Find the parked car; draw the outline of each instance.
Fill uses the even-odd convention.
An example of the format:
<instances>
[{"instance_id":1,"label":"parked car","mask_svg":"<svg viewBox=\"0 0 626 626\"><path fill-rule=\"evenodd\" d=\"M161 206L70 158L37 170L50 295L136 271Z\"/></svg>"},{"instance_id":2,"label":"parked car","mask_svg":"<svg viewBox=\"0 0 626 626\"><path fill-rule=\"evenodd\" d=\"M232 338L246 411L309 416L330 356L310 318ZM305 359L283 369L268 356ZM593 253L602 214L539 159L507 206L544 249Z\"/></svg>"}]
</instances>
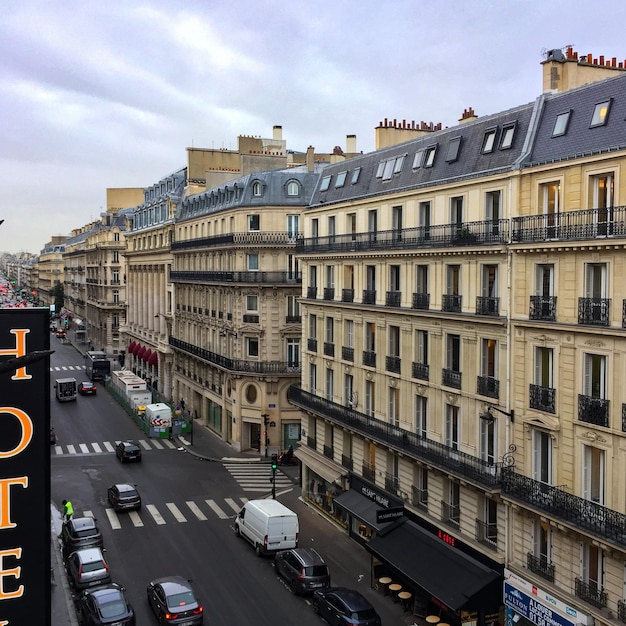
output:
<instances>
[{"instance_id":1,"label":"parked car","mask_svg":"<svg viewBox=\"0 0 626 626\"><path fill-rule=\"evenodd\" d=\"M312 593L315 589L326 588L330 587L330 573L326 563L316 550L309 548L295 548L290 550L280 551L275 556L275 565L276 571L287 583L294 594L303 593Z\"/></svg>"},{"instance_id":2,"label":"parked car","mask_svg":"<svg viewBox=\"0 0 626 626\"><path fill-rule=\"evenodd\" d=\"M81 548L94 546L99 547L103 547L103 538L94 518L90 517L76 517L64 523L61 532L61 538L63 546L63 554L64 558L72 552Z\"/></svg>"},{"instance_id":3,"label":"parked car","mask_svg":"<svg viewBox=\"0 0 626 626\"><path fill-rule=\"evenodd\" d=\"M78 387L78 391L80 395L96 395L97 391L96 385L92 382L81 382Z\"/></svg>"},{"instance_id":4,"label":"parked car","mask_svg":"<svg viewBox=\"0 0 626 626\"><path fill-rule=\"evenodd\" d=\"M180 576L171 576L157 579L150 582L147 588L147 600L160 624L176 624L188 626L196 626L203 623L203 607L191 586L191 582Z\"/></svg>"},{"instance_id":5,"label":"parked car","mask_svg":"<svg viewBox=\"0 0 626 626\"><path fill-rule=\"evenodd\" d=\"M107 495L108 495L108 499L115 511L137 509L141 508L141 497L135 486L137 485L125 484L115 484L108 488Z\"/></svg>"},{"instance_id":6,"label":"parked car","mask_svg":"<svg viewBox=\"0 0 626 626\"><path fill-rule=\"evenodd\" d=\"M381 619L367 599L357 591L345 588L331 588L324 590L315 590L312 602L313 611L321 616L332 626L356 625L363 626L381 626Z\"/></svg>"},{"instance_id":7,"label":"parked car","mask_svg":"<svg viewBox=\"0 0 626 626\"><path fill-rule=\"evenodd\" d=\"M135 615L132 605L128 601L125 595L125 588L115 583L99 586L83 591L78 599L77 606L79 621L84 626L102 626L106 625L125 626L136 626Z\"/></svg>"},{"instance_id":8,"label":"parked car","mask_svg":"<svg viewBox=\"0 0 626 626\"><path fill-rule=\"evenodd\" d=\"M50 443L51 445L55 445L57 442L57 437L54 429L51 425L50 430Z\"/></svg>"},{"instance_id":9,"label":"parked car","mask_svg":"<svg viewBox=\"0 0 626 626\"><path fill-rule=\"evenodd\" d=\"M103 549L99 547L89 547L80 549L73 552L66 558L65 566L70 585L76 589L82 589L111 582L111 577L109 568L104 558Z\"/></svg>"},{"instance_id":10,"label":"parked car","mask_svg":"<svg viewBox=\"0 0 626 626\"><path fill-rule=\"evenodd\" d=\"M116 447L116 455L122 463L132 461L142 462L142 453L140 447L133 441L120 441Z\"/></svg>"}]
</instances>

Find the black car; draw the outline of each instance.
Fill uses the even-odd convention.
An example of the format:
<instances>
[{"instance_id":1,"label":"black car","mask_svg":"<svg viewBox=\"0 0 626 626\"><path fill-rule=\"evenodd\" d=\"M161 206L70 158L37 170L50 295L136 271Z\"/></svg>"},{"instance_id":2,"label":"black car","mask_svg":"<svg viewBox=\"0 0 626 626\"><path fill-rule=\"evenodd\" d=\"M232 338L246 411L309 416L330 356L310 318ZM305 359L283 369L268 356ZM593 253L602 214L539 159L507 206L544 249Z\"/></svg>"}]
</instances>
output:
<instances>
[{"instance_id":1,"label":"black car","mask_svg":"<svg viewBox=\"0 0 626 626\"><path fill-rule=\"evenodd\" d=\"M125 484L115 484L108 488L107 495L110 503L115 511L138 509L141 509L141 497L135 486L137 485Z\"/></svg>"},{"instance_id":2,"label":"black car","mask_svg":"<svg viewBox=\"0 0 626 626\"><path fill-rule=\"evenodd\" d=\"M107 585L98 586L84 591L77 600L77 607L80 623L84 626L102 626L112 624L122 626L136 626L134 609L125 597L125 588L115 583L111 583Z\"/></svg>"},{"instance_id":3,"label":"black car","mask_svg":"<svg viewBox=\"0 0 626 626\"><path fill-rule=\"evenodd\" d=\"M96 395L97 391L96 385L92 382L81 382L78 387L78 393L82 395Z\"/></svg>"},{"instance_id":4,"label":"black car","mask_svg":"<svg viewBox=\"0 0 626 626\"><path fill-rule=\"evenodd\" d=\"M61 532L61 538L63 546L63 556L64 558L72 552L81 548L94 546L99 547L103 547L103 538L94 518L90 517L77 517L64 523Z\"/></svg>"},{"instance_id":5,"label":"black car","mask_svg":"<svg viewBox=\"0 0 626 626\"><path fill-rule=\"evenodd\" d=\"M170 624L189 626L195 626L203 624L203 607L192 588L190 581L180 576L158 578L149 583L147 589L147 600L161 625Z\"/></svg>"},{"instance_id":6,"label":"black car","mask_svg":"<svg viewBox=\"0 0 626 626\"><path fill-rule=\"evenodd\" d=\"M357 591L345 588L332 588L325 590L318 590L314 592L312 603L313 611L320 615L332 626L356 625L363 626L381 626L381 619L367 599Z\"/></svg>"},{"instance_id":7,"label":"black car","mask_svg":"<svg viewBox=\"0 0 626 626\"><path fill-rule=\"evenodd\" d=\"M133 461L141 462L142 458L142 452L138 445L132 441L120 441L116 447L116 455L122 463Z\"/></svg>"},{"instance_id":8,"label":"black car","mask_svg":"<svg viewBox=\"0 0 626 626\"><path fill-rule=\"evenodd\" d=\"M311 593L317 589L330 587L330 576L328 566L316 550L308 548L295 548L278 552L275 556L275 565L276 571L287 583L294 594L303 593Z\"/></svg>"}]
</instances>

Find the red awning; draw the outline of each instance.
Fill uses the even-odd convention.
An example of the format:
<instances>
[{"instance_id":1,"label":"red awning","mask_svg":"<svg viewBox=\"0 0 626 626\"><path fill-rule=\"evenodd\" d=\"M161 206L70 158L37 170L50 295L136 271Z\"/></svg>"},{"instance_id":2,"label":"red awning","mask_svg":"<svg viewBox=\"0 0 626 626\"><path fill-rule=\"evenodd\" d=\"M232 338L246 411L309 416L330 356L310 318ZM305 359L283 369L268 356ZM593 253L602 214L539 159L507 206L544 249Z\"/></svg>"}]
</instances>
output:
<instances>
[{"instance_id":1,"label":"red awning","mask_svg":"<svg viewBox=\"0 0 626 626\"><path fill-rule=\"evenodd\" d=\"M148 364L152 366L157 365L158 361L158 356L156 351L153 351L148 360Z\"/></svg>"},{"instance_id":2,"label":"red awning","mask_svg":"<svg viewBox=\"0 0 626 626\"><path fill-rule=\"evenodd\" d=\"M146 351L146 347L144 346L139 346L138 350L136 350L135 354L138 358L142 359Z\"/></svg>"},{"instance_id":3,"label":"red awning","mask_svg":"<svg viewBox=\"0 0 626 626\"><path fill-rule=\"evenodd\" d=\"M127 352L133 355L136 348L137 345L135 341L132 341L129 345L127 349Z\"/></svg>"},{"instance_id":4,"label":"red awning","mask_svg":"<svg viewBox=\"0 0 626 626\"><path fill-rule=\"evenodd\" d=\"M152 354L152 350L148 348L149 349L146 349L142 357L144 361L148 362Z\"/></svg>"}]
</instances>

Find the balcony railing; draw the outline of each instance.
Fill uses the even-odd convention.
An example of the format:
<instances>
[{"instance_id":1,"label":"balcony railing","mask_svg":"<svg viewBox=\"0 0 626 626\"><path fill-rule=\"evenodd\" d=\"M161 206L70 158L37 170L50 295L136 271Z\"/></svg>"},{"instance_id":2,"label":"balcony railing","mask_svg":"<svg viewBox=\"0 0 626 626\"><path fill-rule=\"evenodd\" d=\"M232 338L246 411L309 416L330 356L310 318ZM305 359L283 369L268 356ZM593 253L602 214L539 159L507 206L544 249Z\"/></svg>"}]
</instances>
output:
<instances>
[{"instance_id":1,"label":"balcony railing","mask_svg":"<svg viewBox=\"0 0 626 626\"><path fill-rule=\"evenodd\" d=\"M362 462L362 474L363 478L373 483L375 482L375 467L367 462Z\"/></svg>"},{"instance_id":2,"label":"balcony railing","mask_svg":"<svg viewBox=\"0 0 626 626\"><path fill-rule=\"evenodd\" d=\"M423 509L427 509L428 505L428 491L425 489L419 488L413 485L412 488L412 504Z\"/></svg>"},{"instance_id":3,"label":"balcony railing","mask_svg":"<svg viewBox=\"0 0 626 626\"><path fill-rule=\"evenodd\" d=\"M550 321L556 321L556 308L557 296L530 296L530 300L529 319L533 320Z\"/></svg>"},{"instance_id":4,"label":"balcony railing","mask_svg":"<svg viewBox=\"0 0 626 626\"><path fill-rule=\"evenodd\" d=\"M497 549L498 530L497 523L491 523L476 519L475 532L476 530L476 540L480 543L488 547L493 550Z\"/></svg>"},{"instance_id":5,"label":"balcony railing","mask_svg":"<svg viewBox=\"0 0 626 626\"><path fill-rule=\"evenodd\" d=\"M477 393L484 396L496 399L500 398L499 397L499 380L492 377L484 376L477 376Z\"/></svg>"},{"instance_id":6,"label":"balcony railing","mask_svg":"<svg viewBox=\"0 0 626 626\"><path fill-rule=\"evenodd\" d=\"M429 381L429 365L424 363L412 362L412 377L416 379L424 380Z\"/></svg>"},{"instance_id":7,"label":"balcony railing","mask_svg":"<svg viewBox=\"0 0 626 626\"><path fill-rule=\"evenodd\" d=\"M553 562L548 562L546 558L542 556L538 557L529 552L527 554L527 566L529 570L547 580L554 583L555 568Z\"/></svg>"},{"instance_id":8,"label":"balcony railing","mask_svg":"<svg viewBox=\"0 0 626 626\"><path fill-rule=\"evenodd\" d=\"M550 413L555 413L555 403L556 389L544 387L534 384L529 384L529 404L530 408Z\"/></svg>"},{"instance_id":9,"label":"balcony railing","mask_svg":"<svg viewBox=\"0 0 626 626\"><path fill-rule=\"evenodd\" d=\"M342 302L346 303L350 303L354 301L354 289L342 289Z\"/></svg>"},{"instance_id":10,"label":"balcony railing","mask_svg":"<svg viewBox=\"0 0 626 626\"><path fill-rule=\"evenodd\" d=\"M449 369L442 369L442 384L446 385L446 386L458 389L462 389L462 376L461 372Z\"/></svg>"},{"instance_id":11,"label":"balcony railing","mask_svg":"<svg viewBox=\"0 0 626 626\"><path fill-rule=\"evenodd\" d=\"M385 490L389 492L394 494L398 494L399 490L399 478L396 476L387 472L385 474Z\"/></svg>"},{"instance_id":12,"label":"balcony railing","mask_svg":"<svg viewBox=\"0 0 626 626\"><path fill-rule=\"evenodd\" d=\"M300 234L287 232L267 232L255 231L253 232L243 232L217 235L208 237L198 238L172 242L171 249L176 250L213 247L230 246L272 245L276 246L295 245L296 241Z\"/></svg>"},{"instance_id":13,"label":"balcony railing","mask_svg":"<svg viewBox=\"0 0 626 626\"><path fill-rule=\"evenodd\" d=\"M335 355L335 344L330 342L324 342L323 351L326 356L334 357Z\"/></svg>"},{"instance_id":14,"label":"balcony railing","mask_svg":"<svg viewBox=\"0 0 626 626\"><path fill-rule=\"evenodd\" d=\"M430 294L426 293L421 293L417 292L412 294L412 308L419 310L429 310Z\"/></svg>"},{"instance_id":15,"label":"balcony railing","mask_svg":"<svg viewBox=\"0 0 626 626\"><path fill-rule=\"evenodd\" d=\"M477 296L476 301L476 315L493 316L499 316L499 297L491 297Z\"/></svg>"},{"instance_id":16,"label":"balcony railing","mask_svg":"<svg viewBox=\"0 0 626 626\"><path fill-rule=\"evenodd\" d=\"M323 452L324 456L330 459L334 459L334 450L333 446L330 446L325 444L323 447Z\"/></svg>"},{"instance_id":17,"label":"balcony railing","mask_svg":"<svg viewBox=\"0 0 626 626\"><path fill-rule=\"evenodd\" d=\"M314 338L308 338L307 341L307 349L312 352L317 352L318 350L318 340Z\"/></svg>"},{"instance_id":18,"label":"balcony railing","mask_svg":"<svg viewBox=\"0 0 626 626\"><path fill-rule=\"evenodd\" d=\"M580 421L600 426L609 427L609 412L610 400L599 398L579 394L578 399L578 417Z\"/></svg>"},{"instance_id":19,"label":"balcony railing","mask_svg":"<svg viewBox=\"0 0 626 626\"><path fill-rule=\"evenodd\" d=\"M606 507L598 503L568 493L557 487L552 486L517 473L511 467L502 468L502 490L503 494L514 500L527 504L541 511L548 517L568 523L575 528L579 528L596 537L626 548L626 515Z\"/></svg>"},{"instance_id":20,"label":"balcony railing","mask_svg":"<svg viewBox=\"0 0 626 626\"><path fill-rule=\"evenodd\" d=\"M374 305L376 304L376 290L363 290L362 302L363 304Z\"/></svg>"},{"instance_id":21,"label":"balcony railing","mask_svg":"<svg viewBox=\"0 0 626 626\"><path fill-rule=\"evenodd\" d=\"M171 282L214 283L243 284L301 284L302 280L302 276L301 272L266 271L171 271L170 276Z\"/></svg>"},{"instance_id":22,"label":"balcony railing","mask_svg":"<svg viewBox=\"0 0 626 626\"><path fill-rule=\"evenodd\" d=\"M626 328L626 299L624 299L622 305L622 328Z\"/></svg>"},{"instance_id":23,"label":"balcony railing","mask_svg":"<svg viewBox=\"0 0 626 626\"><path fill-rule=\"evenodd\" d=\"M626 601L622 600L618 600L617 605L617 611L618 619L623 622L626 623Z\"/></svg>"},{"instance_id":24,"label":"balcony railing","mask_svg":"<svg viewBox=\"0 0 626 626\"><path fill-rule=\"evenodd\" d=\"M363 353L363 365L376 368L376 352L374 351L365 350Z\"/></svg>"},{"instance_id":25,"label":"balcony railing","mask_svg":"<svg viewBox=\"0 0 626 626\"><path fill-rule=\"evenodd\" d=\"M302 409L386 446L416 460L427 462L431 465L445 470L450 474L471 482L484 486L493 487L499 484L500 466L434 441L407 430L372 417L308 392L295 385L290 385L288 392L289 401Z\"/></svg>"},{"instance_id":26,"label":"balcony railing","mask_svg":"<svg viewBox=\"0 0 626 626\"><path fill-rule=\"evenodd\" d=\"M460 506L457 504L452 504L441 500L441 516L443 521L455 526L460 526Z\"/></svg>"},{"instance_id":27,"label":"balcony railing","mask_svg":"<svg viewBox=\"0 0 626 626\"><path fill-rule=\"evenodd\" d=\"M229 358L183 341L172 336L169 336L169 345L181 351L205 361L212 363L224 369L235 372L258 374L283 374L292 376L301 373L301 364L292 362L258 361L249 361Z\"/></svg>"},{"instance_id":28,"label":"balcony railing","mask_svg":"<svg viewBox=\"0 0 626 626\"><path fill-rule=\"evenodd\" d=\"M329 301L330 301L334 300L335 296L335 288L329 287L325 287L323 290L323 299Z\"/></svg>"},{"instance_id":29,"label":"balcony railing","mask_svg":"<svg viewBox=\"0 0 626 626\"><path fill-rule=\"evenodd\" d=\"M258 324L259 322L260 316L257 314L244 314L243 317L243 322L245 323L249 323Z\"/></svg>"},{"instance_id":30,"label":"balcony railing","mask_svg":"<svg viewBox=\"0 0 626 626\"><path fill-rule=\"evenodd\" d=\"M402 294L398 291L387 291L386 294L386 306L391 307L401 307L401 298Z\"/></svg>"},{"instance_id":31,"label":"balcony railing","mask_svg":"<svg viewBox=\"0 0 626 626\"><path fill-rule=\"evenodd\" d=\"M626 432L626 403L622 403L622 432Z\"/></svg>"},{"instance_id":32,"label":"balcony railing","mask_svg":"<svg viewBox=\"0 0 626 626\"><path fill-rule=\"evenodd\" d=\"M602 589L598 589L597 584L584 581L576 577L575 582L575 595L591 605L601 609L607 607L607 593Z\"/></svg>"},{"instance_id":33,"label":"balcony railing","mask_svg":"<svg viewBox=\"0 0 626 626\"><path fill-rule=\"evenodd\" d=\"M342 454L342 456L341 463L343 467L345 467L351 471L353 470L353 461L352 457Z\"/></svg>"},{"instance_id":34,"label":"balcony railing","mask_svg":"<svg viewBox=\"0 0 626 626\"><path fill-rule=\"evenodd\" d=\"M345 346L342 346L342 359L348 361L354 362L354 348Z\"/></svg>"},{"instance_id":35,"label":"balcony railing","mask_svg":"<svg viewBox=\"0 0 626 626\"><path fill-rule=\"evenodd\" d=\"M401 361L400 357L396 356L392 356L388 355L386 358L386 371L387 371L399 374L401 371Z\"/></svg>"},{"instance_id":36,"label":"balcony railing","mask_svg":"<svg viewBox=\"0 0 626 626\"><path fill-rule=\"evenodd\" d=\"M578 303L578 323L582 325L609 326L609 321L610 299L600 298L579 298Z\"/></svg>"},{"instance_id":37,"label":"balcony railing","mask_svg":"<svg viewBox=\"0 0 626 626\"><path fill-rule=\"evenodd\" d=\"M287 315L285 319L285 322L289 324L290 323L301 323L302 317L301 319L301 315Z\"/></svg>"},{"instance_id":38,"label":"balcony railing","mask_svg":"<svg viewBox=\"0 0 626 626\"><path fill-rule=\"evenodd\" d=\"M316 299L317 297L317 287L315 286L308 286L307 289L307 299Z\"/></svg>"},{"instance_id":39,"label":"balcony railing","mask_svg":"<svg viewBox=\"0 0 626 626\"><path fill-rule=\"evenodd\" d=\"M461 312L462 304L462 296L454 294L444 294L442 298L442 310L446 312Z\"/></svg>"}]
</instances>

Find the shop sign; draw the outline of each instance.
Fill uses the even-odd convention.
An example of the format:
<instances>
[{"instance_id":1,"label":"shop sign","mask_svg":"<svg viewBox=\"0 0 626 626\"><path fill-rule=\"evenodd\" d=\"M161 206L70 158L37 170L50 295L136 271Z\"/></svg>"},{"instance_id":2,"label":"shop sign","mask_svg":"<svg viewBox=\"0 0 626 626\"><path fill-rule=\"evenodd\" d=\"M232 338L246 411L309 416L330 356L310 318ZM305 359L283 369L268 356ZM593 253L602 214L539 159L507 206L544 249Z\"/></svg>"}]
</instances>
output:
<instances>
[{"instance_id":1,"label":"shop sign","mask_svg":"<svg viewBox=\"0 0 626 626\"><path fill-rule=\"evenodd\" d=\"M547 606L530 596L513 587L510 583L504 582L504 604L520 615L538 626L573 626L575 623L557 613Z\"/></svg>"},{"instance_id":2,"label":"shop sign","mask_svg":"<svg viewBox=\"0 0 626 626\"><path fill-rule=\"evenodd\" d=\"M399 507L395 508L383 509L376 511L376 522L379 523L387 522L396 520L403 517L404 511L404 507Z\"/></svg>"}]
</instances>

